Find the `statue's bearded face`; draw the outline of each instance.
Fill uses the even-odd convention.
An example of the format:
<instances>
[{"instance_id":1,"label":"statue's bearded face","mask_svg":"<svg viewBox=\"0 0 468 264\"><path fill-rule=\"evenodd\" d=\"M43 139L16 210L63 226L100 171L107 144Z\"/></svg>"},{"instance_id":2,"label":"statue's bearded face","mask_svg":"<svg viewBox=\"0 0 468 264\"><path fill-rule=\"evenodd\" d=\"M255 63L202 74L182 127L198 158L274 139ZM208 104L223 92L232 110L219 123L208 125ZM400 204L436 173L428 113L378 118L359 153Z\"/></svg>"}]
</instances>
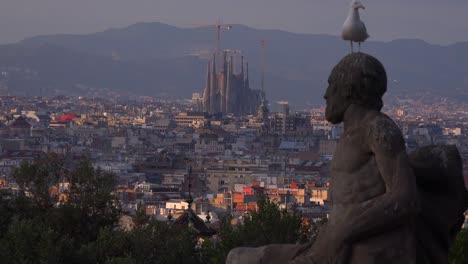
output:
<instances>
[{"instance_id":1,"label":"statue's bearded face","mask_svg":"<svg viewBox=\"0 0 468 264\"><path fill-rule=\"evenodd\" d=\"M337 124L343 122L344 114L349 105L349 101L347 97L342 95L339 85L336 80L335 81L332 74L329 79L329 85L323 98L326 100L326 107L325 114L326 120L333 124Z\"/></svg>"}]
</instances>

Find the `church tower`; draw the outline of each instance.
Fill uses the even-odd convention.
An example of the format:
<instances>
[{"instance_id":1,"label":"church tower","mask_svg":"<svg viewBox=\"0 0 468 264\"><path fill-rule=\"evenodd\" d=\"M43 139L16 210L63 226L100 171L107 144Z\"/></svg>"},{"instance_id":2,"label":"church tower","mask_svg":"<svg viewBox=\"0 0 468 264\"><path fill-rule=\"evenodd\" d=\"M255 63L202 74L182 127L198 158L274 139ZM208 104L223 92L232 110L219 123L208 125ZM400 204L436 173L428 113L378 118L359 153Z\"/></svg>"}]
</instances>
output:
<instances>
[{"instance_id":1,"label":"church tower","mask_svg":"<svg viewBox=\"0 0 468 264\"><path fill-rule=\"evenodd\" d=\"M210 96L209 113L216 113L218 109L217 106L218 100L217 102L218 92L217 78L216 67L216 56L217 55L213 54L212 69L210 81Z\"/></svg>"},{"instance_id":2,"label":"church tower","mask_svg":"<svg viewBox=\"0 0 468 264\"><path fill-rule=\"evenodd\" d=\"M216 56L214 53L212 60L207 64L206 83L203 93L202 105L203 104L202 110L210 114L222 113L225 114L232 113L236 115L253 114L258 111L263 98L261 90L254 90L250 88L249 75L249 67L248 63L244 63L244 56L240 57L240 72L235 73L235 58L231 55L228 60L227 53L230 51L226 50L223 53L222 66L220 72L217 72L216 63ZM263 103L265 108L267 103Z\"/></svg>"},{"instance_id":3,"label":"church tower","mask_svg":"<svg viewBox=\"0 0 468 264\"><path fill-rule=\"evenodd\" d=\"M211 103L210 104L211 85L211 81L210 62L208 62L207 67L206 82L204 91L203 96L203 107L202 105L203 111L208 112L210 111L210 107Z\"/></svg>"}]
</instances>

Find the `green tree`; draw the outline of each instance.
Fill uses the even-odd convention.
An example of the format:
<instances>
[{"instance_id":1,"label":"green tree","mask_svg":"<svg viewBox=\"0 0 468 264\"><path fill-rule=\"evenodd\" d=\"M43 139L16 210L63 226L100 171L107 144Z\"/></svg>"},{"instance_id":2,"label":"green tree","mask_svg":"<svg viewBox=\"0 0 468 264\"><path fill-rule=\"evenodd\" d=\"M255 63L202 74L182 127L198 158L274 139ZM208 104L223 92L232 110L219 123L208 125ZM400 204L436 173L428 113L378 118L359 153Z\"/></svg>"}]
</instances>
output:
<instances>
[{"instance_id":1,"label":"green tree","mask_svg":"<svg viewBox=\"0 0 468 264\"><path fill-rule=\"evenodd\" d=\"M150 218L149 217L146 213L145 207L143 204L139 203L137 207L136 213L134 217L133 216L133 221L135 225L136 228L138 228L142 227L147 224Z\"/></svg>"},{"instance_id":2,"label":"green tree","mask_svg":"<svg viewBox=\"0 0 468 264\"><path fill-rule=\"evenodd\" d=\"M117 264L150 263L223 263L226 255L231 248L245 244L252 239L247 233L256 225L269 225L274 227L264 226L263 232L270 232L278 225L297 223L290 215L279 210L277 206L268 201L260 202L260 212L253 212L247 216L246 225L238 229L232 229L229 224L224 227L222 243L213 243L211 247L207 247L207 253L197 248L197 238L190 228L149 220L142 209L138 210L135 220L137 224L133 230L128 232L117 229L117 222L120 215L117 198L112 194L116 183L114 175L95 169L87 159L81 159L73 170L63 169L63 159L56 155L49 155L35 160L32 164L23 163L14 174L24 194L12 200L2 194L0 201L0 259L7 263L113 263ZM70 182L69 189L64 195L68 198L58 204L56 198L51 196L49 190L51 186L57 186L59 179ZM254 243L260 244L275 241L283 242L296 241L296 235L287 234L291 229L280 229L281 235L269 236ZM279 212L269 212L275 209ZM262 215L268 215L265 219Z\"/></svg>"},{"instance_id":3,"label":"green tree","mask_svg":"<svg viewBox=\"0 0 468 264\"><path fill-rule=\"evenodd\" d=\"M73 263L74 255L73 240L57 232L45 223L40 218L28 219L22 219L14 218L6 234L0 241L0 259L9 263L46 263L50 264L59 263Z\"/></svg>"},{"instance_id":4,"label":"green tree","mask_svg":"<svg viewBox=\"0 0 468 264\"><path fill-rule=\"evenodd\" d=\"M71 225L76 231L68 230L74 232L73 237L80 237L88 241L96 239L101 228L110 227L114 227L118 220L120 213L117 200L113 193L116 181L115 175L103 171L99 169L94 169L90 161L83 158L69 175L70 189L68 195L68 202L58 209L58 213L62 213L62 218L58 217L59 220L64 220L59 225L67 228L67 225Z\"/></svg>"},{"instance_id":5,"label":"green tree","mask_svg":"<svg viewBox=\"0 0 468 264\"><path fill-rule=\"evenodd\" d=\"M0 190L0 239L6 233L9 227L13 217L17 214L16 209L12 204L11 198L10 195Z\"/></svg>"},{"instance_id":6,"label":"green tree","mask_svg":"<svg viewBox=\"0 0 468 264\"><path fill-rule=\"evenodd\" d=\"M170 225L166 223L155 221L150 221L145 225L128 232L106 229L102 229L97 240L81 247L79 255L80 263L139 263L143 264L158 263L164 264L181 263L195 264L200 263L196 249L196 242L193 236L187 228Z\"/></svg>"},{"instance_id":7,"label":"green tree","mask_svg":"<svg viewBox=\"0 0 468 264\"><path fill-rule=\"evenodd\" d=\"M131 247L130 243L129 234L123 232L118 230L114 230L110 228L101 229L97 238L95 241L91 241L90 243L82 245L79 252L79 263L105 263L111 260L117 261L117 259L121 260L127 258L133 259L131 256Z\"/></svg>"},{"instance_id":8,"label":"green tree","mask_svg":"<svg viewBox=\"0 0 468 264\"><path fill-rule=\"evenodd\" d=\"M119 210L117 201L112 193L115 184L115 177L111 174L94 169L88 160L82 159L73 171L65 170L63 166L63 158L51 154L39 158L30 163L24 163L14 172L14 176L20 187L21 191L19 197L11 199L4 199L3 193L0 202L0 256L14 263L78 263L76 256L81 246L96 240L101 229L111 229L115 227L119 216ZM57 200L51 196L49 190L51 186L56 186L59 178L70 182L70 189L68 193L68 202L57 204Z\"/></svg>"},{"instance_id":9,"label":"green tree","mask_svg":"<svg viewBox=\"0 0 468 264\"><path fill-rule=\"evenodd\" d=\"M468 229L462 229L458 234L452 247L450 252L449 259L449 263L454 264L463 264L468 263Z\"/></svg>"},{"instance_id":10,"label":"green tree","mask_svg":"<svg viewBox=\"0 0 468 264\"><path fill-rule=\"evenodd\" d=\"M156 221L150 221L147 225L141 228L137 228L132 232L130 234L130 241L132 254L137 263L165 263L163 264L178 263L185 264L198 263L199 259L196 249L196 240L190 229L186 227L176 226L162 222Z\"/></svg>"},{"instance_id":11,"label":"green tree","mask_svg":"<svg viewBox=\"0 0 468 264\"><path fill-rule=\"evenodd\" d=\"M280 209L278 204L271 202L267 197L263 197L257 202L258 210L249 212L244 218L243 225L233 228L228 218L223 222L218 241L208 240L205 241L202 254L204 263L224 263L228 253L231 249L242 246L251 247L256 247L278 243L304 243L308 241L310 228L303 225L302 218L299 214L282 209Z\"/></svg>"},{"instance_id":12,"label":"green tree","mask_svg":"<svg viewBox=\"0 0 468 264\"><path fill-rule=\"evenodd\" d=\"M59 158L59 156L55 154L48 154L36 158L32 163L23 162L20 167L13 171L13 176L20 188L23 194L28 194L28 195L34 203L36 208L43 210L52 207L54 202L51 198L50 191L50 187L56 185L63 172L63 159Z\"/></svg>"},{"instance_id":13,"label":"green tree","mask_svg":"<svg viewBox=\"0 0 468 264\"><path fill-rule=\"evenodd\" d=\"M281 210L278 204L271 202L268 198L263 198L258 201L258 210L250 212L245 218L244 223L241 227L240 230L243 237L242 245L256 247L269 244L282 243L295 243L299 242L301 234L300 232L302 220L300 215L299 215L294 212L291 213L285 210Z\"/></svg>"}]
</instances>

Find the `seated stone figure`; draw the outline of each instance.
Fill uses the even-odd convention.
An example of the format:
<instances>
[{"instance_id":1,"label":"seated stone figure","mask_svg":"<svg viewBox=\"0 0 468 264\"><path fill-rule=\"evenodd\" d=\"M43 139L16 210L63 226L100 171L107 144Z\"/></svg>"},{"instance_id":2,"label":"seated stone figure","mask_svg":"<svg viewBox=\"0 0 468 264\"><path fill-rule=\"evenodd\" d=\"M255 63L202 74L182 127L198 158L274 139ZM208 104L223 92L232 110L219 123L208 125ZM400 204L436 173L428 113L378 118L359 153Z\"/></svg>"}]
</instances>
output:
<instances>
[{"instance_id":1,"label":"seated stone figure","mask_svg":"<svg viewBox=\"0 0 468 264\"><path fill-rule=\"evenodd\" d=\"M380 61L369 55L358 52L344 57L333 70L329 79L329 86L324 97L327 105L325 115L327 120L333 124L344 123L344 130L335 152L331 166L331 184L329 192L333 206L327 225L322 228L316 241L312 244L302 245L271 245L258 248L236 248L229 253L226 263L314 263L318 264L327 263L448 263L448 247L461 226L463 213L467 206L467 193L463 183L461 160L456 148L448 146L432 146L424 148L412 154L411 158L407 155L401 131L391 119L380 111L383 105L382 99L387 87L387 79L385 70Z\"/></svg>"}]
</instances>

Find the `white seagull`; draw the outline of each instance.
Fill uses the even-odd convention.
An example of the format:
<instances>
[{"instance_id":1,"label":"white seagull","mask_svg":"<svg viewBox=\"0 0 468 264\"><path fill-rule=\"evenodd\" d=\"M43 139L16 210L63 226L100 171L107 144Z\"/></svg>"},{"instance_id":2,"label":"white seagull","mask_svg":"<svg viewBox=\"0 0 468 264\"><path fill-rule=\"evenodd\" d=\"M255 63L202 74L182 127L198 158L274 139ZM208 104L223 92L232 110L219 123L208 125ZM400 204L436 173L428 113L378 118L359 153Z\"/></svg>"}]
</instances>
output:
<instances>
[{"instance_id":1,"label":"white seagull","mask_svg":"<svg viewBox=\"0 0 468 264\"><path fill-rule=\"evenodd\" d=\"M359 46L359 53L360 51L360 44L366 40L369 36L365 25L360 19L359 8L365 9L365 7L360 1L353 0L348 16L343 25L342 38L343 40L350 41L351 47L351 52L353 52L353 42L358 42Z\"/></svg>"}]
</instances>

